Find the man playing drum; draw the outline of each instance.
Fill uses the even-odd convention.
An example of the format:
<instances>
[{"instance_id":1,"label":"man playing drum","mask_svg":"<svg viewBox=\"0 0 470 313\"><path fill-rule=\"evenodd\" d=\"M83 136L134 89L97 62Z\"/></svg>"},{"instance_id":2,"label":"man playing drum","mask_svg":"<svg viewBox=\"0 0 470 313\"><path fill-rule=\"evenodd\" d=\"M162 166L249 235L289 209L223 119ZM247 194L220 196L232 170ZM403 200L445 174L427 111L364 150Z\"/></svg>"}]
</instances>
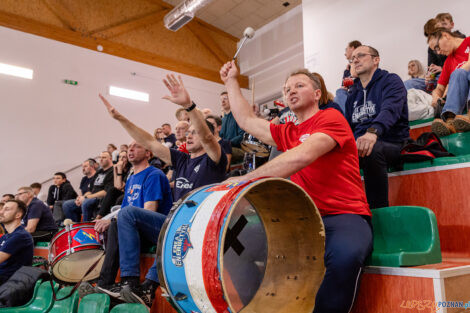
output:
<instances>
[{"instance_id":1,"label":"man playing drum","mask_svg":"<svg viewBox=\"0 0 470 313\"><path fill-rule=\"evenodd\" d=\"M316 297L314 313L339 312L348 312L353 305L360 274L365 261L372 249L372 232L370 224L370 213L360 176L357 149L353 134L346 120L340 112L334 109L319 110L319 101L321 97L321 82L316 76L306 70L302 70L291 74L285 83L283 90L285 101L298 118L300 124L289 123L282 125L274 125L263 119L256 117L247 101L243 97L237 79L239 74L236 64L232 61L225 64L220 71L221 78L226 87L234 116L240 127L265 143L276 147L284 153L254 171L243 176L231 178L227 182L239 182L265 176L289 177L306 191L314 201L321 213L326 232L325 251L324 259L326 268L325 276Z\"/></svg>"}]
</instances>

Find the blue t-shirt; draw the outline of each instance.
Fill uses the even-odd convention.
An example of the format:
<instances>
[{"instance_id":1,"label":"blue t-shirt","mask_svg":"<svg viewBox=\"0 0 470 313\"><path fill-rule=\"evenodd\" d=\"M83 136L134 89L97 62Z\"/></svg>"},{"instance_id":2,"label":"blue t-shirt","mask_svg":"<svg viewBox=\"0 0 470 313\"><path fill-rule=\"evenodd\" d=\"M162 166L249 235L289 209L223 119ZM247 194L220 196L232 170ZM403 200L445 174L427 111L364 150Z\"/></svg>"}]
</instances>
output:
<instances>
[{"instance_id":1,"label":"blue t-shirt","mask_svg":"<svg viewBox=\"0 0 470 313\"><path fill-rule=\"evenodd\" d=\"M51 209L41 201L37 198L33 198L30 204L28 205L26 213L22 220L22 225L27 226L28 220L31 219L38 218L39 220L35 231L57 231L58 229L53 217Z\"/></svg>"},{"instance_id":2,"label":"blue t-shirt","mask_svg":"<svg viewBox=\"0 0 470 313\"><path fill-rule=\"evenodd\" d=\"M0 277L4 280L8 279L16 271L22 266L31 266L32 264L34 245L32 236L26 231L24 227L20 225L11 233L5 233L0 239L0 251L11 255L8 259L0 264Z\"/></svg>"},{"instance_id":3,"label":"blue t-shirt","mask_svg":"<svg viewBox=\"0 0 470 313\"><path fill-rule=\"evenodd\" d=\"M125 193L121 207L124 207L130 205L141 208L144 208L145 202L154 201L159 201L157 212L167 215L172 206L172 195L168 180L164 173L160 169L150 166L144 170L136 174L131 175L126 182L125 189Z\"/></svg>"},{"instance_id":4,"label":"blue t-shirt","mask_svg":"<svg viewBox=\"0 0 470 313\"><path fill-rule=\"evenodd\" d=\"M232 154L232 146L230 142L231 141L226 140L221 138L218 142L220 145L222 149L225 154Z\"/></svg>"},{"instance_id":5,"label":"blue t-shirt","mask_svg":"<svg viewBox=\"0 0 470 313\"><path fill-rule=\"evenodd\" d=\"M222 151L218 164L215 163L206 153L196 158L192 158L187 154L170 148L171 160L175 175L174 196L175 201L178 200L188 192L196 188L210 184L222 182L226 177L227 156Z\"/></svg>"}]
</instances>

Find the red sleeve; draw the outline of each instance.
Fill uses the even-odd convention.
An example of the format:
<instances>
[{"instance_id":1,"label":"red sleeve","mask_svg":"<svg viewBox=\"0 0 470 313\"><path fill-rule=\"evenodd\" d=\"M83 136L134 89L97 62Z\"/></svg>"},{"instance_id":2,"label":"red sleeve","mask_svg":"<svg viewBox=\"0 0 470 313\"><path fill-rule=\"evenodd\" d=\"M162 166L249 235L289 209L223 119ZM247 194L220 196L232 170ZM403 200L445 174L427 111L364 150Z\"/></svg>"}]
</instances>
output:
<instances>
[{"instance_id":1,"label":"red sleeve","mask_svg":"<svg viewBox=\"0 0 470 313\"><path fill-rule=\"evenodd\" d=\"M285 151L287 150L286 145L286 138L284 134L286 133L285 129L287 126L287 124L282 124L276 125L271 123L270 126L271 135L276 144L279 151Z\"/></svg>"},{"instance_id":2,"label":"red sleeve","mask_svg":"<svg viewBox=\"0 0 470 313\"><path fill-rule=\"evenodd\" d=\"M331 108L321 111L318 119L314 129L312 133L323 133L333 138L338 144L342 148L348 139L353 136L349 125L343 115L336 109Z\"/></svg>"},{"instance_id":3,"label":"red sleeve","mask_svg":"<svg viewBox=\"0 0 470 313\"><path fill-rule=\"evenodd\" d=\"M449 82L450 76L453 70L453 69L450 68L450 62L449 58L447 58L443 66L443 69L440 76L438 80L438 84L445 86L447 86Z\"/></svg>"}]
</instances>

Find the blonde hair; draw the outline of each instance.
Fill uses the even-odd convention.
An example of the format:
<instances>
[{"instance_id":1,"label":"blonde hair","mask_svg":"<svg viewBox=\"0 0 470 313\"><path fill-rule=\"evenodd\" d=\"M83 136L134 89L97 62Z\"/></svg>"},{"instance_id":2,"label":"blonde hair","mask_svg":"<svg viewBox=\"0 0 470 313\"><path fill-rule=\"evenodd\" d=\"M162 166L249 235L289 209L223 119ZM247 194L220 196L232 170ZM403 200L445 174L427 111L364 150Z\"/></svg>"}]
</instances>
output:
<instances>
[{"instance_id":1,"label":"blonde hair","mask_svg":"<svg viewBox=\"0 0 470 313\"><path fill-rule=\"evenodd\" d=\"M425 76L424 68L422 64L419 60L410 60L408 64L413 63L417 66L418 70L418 74L417 72L416 77L412 77L415 78L424 78Z\"/></svg>"}]
</instances>

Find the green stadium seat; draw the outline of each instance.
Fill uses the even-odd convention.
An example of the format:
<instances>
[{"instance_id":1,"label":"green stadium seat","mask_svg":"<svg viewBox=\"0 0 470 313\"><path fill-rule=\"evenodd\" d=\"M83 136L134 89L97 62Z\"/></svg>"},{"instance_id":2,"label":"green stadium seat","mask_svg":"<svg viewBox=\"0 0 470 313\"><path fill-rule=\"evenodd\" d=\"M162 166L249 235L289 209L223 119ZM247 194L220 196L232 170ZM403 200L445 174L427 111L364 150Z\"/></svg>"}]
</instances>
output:
<instances>
[{"instance_id":1,"label":"green stadium seat","mask_svg":"<svg viewBox=\"0 0 470 313\"><path fill-rule=\"evenodd\" d=\"M50 242L37 242L35 246L38 247L46 247L46 248L48 247Z\"/></svg>"},{"instance_id":2,"label":"green stadium seat","mask_svg":"<svg viewBox=\"0 0 470 313\"><path fill-rule=\"evenodd\" d=\"M424 124L430 123L435 119L433 118L428 118L430 119L426 119L420 120L410 121L409 124L410 127L417 126Z\"/></svg>"},{"instance_id":3,"label":"green stadium seat","mask_svg":"<svg viewBox=\"0 0 470 313\"><path fill-rule=\"evenodd\" d=\"M464 133L458 133L443 137L440 138L443 145L447 150L456 156L470 155L470 132L466 132Z\"/></svg>"},{"instance_id":4,"label":"green stadium seat","mask_svg":"<svg viewBox=\"0 0 470 313\"><path fill-rule=\"evenodd\" d=\"M37 291L35 290L32 300L25 305L20 307L5 308L1 308L0 311L2 313L25 313L48 312L54 304L52 293L52 289L49 281L41 282L41 283ZM55 291L58 289L58 285L54 284Z\"/></svg>"},{"instance_id":5,"label":"green stadium seat","mask_svg":"<svg viewBox=\"0 0 470 313\"><path fill-rule=\"evenodd\" d=\"M108 295L104 294L94 293L96 294L90 294L82 298L79 305L78 313L109 313L110 299Z\"/></svg>"},{"instance_id":6,"label":"green stadium seat","mask_svg":"<svg viewBox=\"0 0 470 313\"><path fill-rule=\"evenodd\" d=\"M77 313L79 300L79 296L77 291L75 291L69 298L55 302L52 308L48 313ZM59 291L56 297L58 299L62 298L68 295L73 288L72 286L68 286L61 289Z\"/></svg>"},{"instance_id":7,"label":"green stadium seat","mask_svg":"<svg viewBox=\"0 0 470 313\"><path fill-rule=\"evenodd\" d=\"M438 263L442 261L439 236L436 218L433 212L427 208L414 206L398 206L394 207L388 207L372 210L372 219L374 238L374 250L369 260L367 265L396 267L405 266L414 266Z\"/></svg>"},{"instance_id":8,"label":"green stadium seat","mask_svg":"<svg viewBox=\"0 0 470 313\"><path fill-rule=\"evenodd\" d=\"M135 303L127 303L123 304L120 304L116 306L112 309L110 313L130 313L128 312L135 313L148 313L148 310L144 305Z\"/></svg>"}]
</instances>

